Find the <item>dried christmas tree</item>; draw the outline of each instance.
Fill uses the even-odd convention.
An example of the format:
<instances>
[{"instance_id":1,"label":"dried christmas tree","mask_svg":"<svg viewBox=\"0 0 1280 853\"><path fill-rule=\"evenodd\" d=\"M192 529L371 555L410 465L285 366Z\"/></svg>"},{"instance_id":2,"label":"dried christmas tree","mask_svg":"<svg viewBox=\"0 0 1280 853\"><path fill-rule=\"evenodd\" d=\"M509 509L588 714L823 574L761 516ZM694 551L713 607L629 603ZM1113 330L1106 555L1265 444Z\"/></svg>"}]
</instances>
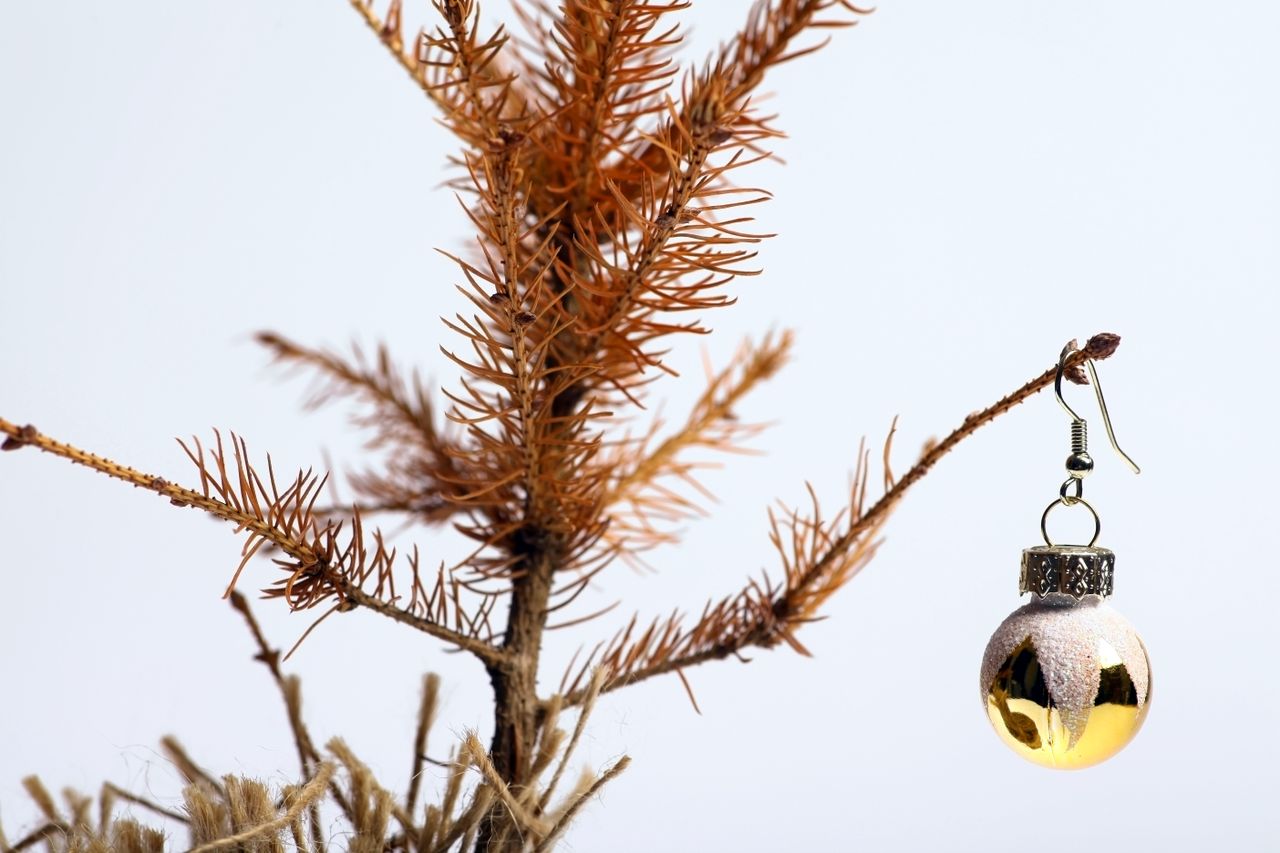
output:
<instances>
[{"instance_id":1,"label":"dried christmas tree","mask_svg":"<svg viewBox=\"0 0 1280 853\"><path fill-rule=\"evenodd\" d=\"M902 479L893 478L884 444L884 495L869 502L869 452L854 460L853 486L836 513L824 515L813 493L804 509L771 511L769 532L781 566L696 612L648 620L636 615L617 635L584 644L585 653L564 665L558 692L539 692L543 636L550 623L588 622L574 603L605 569L675 540L679 523L699 512L698 453L736 449L759 430L733 415L742 397L784 367L793 338L785 333L747 342L707 386L679 428L628 429L658 383L673 374L662 358L683 339L706 333L713 310L733 302L733 280L751 274L758 234L748 212L769 194L738 182L779 133L754 98L769 68L820 48L817 30L850 26L865 12L845 0L775 0L754 5L744 28L707 61L684 70L673 59L683 37L674 18L688 1L596 0L515 4L528 39L480 33L479 12L470 0L433 0L438 22L407 40L399 0L380 12L357 0L352 3L463 143L453 184L478 235L475 252L459 258L461 310L444 323L454 336L444 350L460 372L437 400L381 350L371 359L309 348L268 332L259 338L280 362L316 371L316 403L352 397L384 459L348 478L355 502L322 506L324 478L311 471L285 476L267 458L255 464L243 437L183 443L200 483L191 489L106 460L0 418L6 449L37 447L230 522L247 538L227 593L246 617L286 703L306 779L274 796L255 782L210 777L171 743L168 750L190 783L182 813L134 799L168 818L185 821L199 850L323 849L317 804L326 799L351 822L351 850L548 850L587 797L626 764L586 778L560 806L550 803L585 718L568 738L557 726L560 713L630 684L780 643L807 654L796 634L873 555L880 530L897 500L961 439L1052 381L1049 369L933 444ZM415 774L403 799L387 793L339 740L320 752L302 721L297 681L286 676L235 587L256 555L272 559L280 574L264 593L294 609L328 615L365 607L480 658L493 685L495 721L487 749L472 737L458 748L442 802L420 810L418 781L437 688L428 680L415 747ZM44 843L63 850L155 849L163 840L133 823L109 820L109 800L124 793L108 787L98 824L88 821L88 799L70 795L67 817L34 777L28 786L48 821L9 850ZM421 557L416 549L393 545L367 520L388 513L421 525L452 525L470 543L461 558ZM1109 356L1119 339L1099 334L1069 359L1075 381L1082 360ZM463 795L467 770L478 782Z\"/></svg>"}]
</instances>

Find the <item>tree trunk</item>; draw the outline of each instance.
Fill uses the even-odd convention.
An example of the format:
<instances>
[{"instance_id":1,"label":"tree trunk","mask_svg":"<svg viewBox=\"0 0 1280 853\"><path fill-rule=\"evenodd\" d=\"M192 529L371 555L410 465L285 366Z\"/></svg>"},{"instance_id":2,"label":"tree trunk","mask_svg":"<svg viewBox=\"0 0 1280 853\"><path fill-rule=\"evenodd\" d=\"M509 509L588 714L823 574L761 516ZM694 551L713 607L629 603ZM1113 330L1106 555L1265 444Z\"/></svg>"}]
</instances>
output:
<instances>
[{"instance_id":1,"label":"tree trunk","mask_svg":"<svg viewBox=\"0 0 1280 853\"><path fill-rule=\"evenodd\" d=\"M502 663L488 668L495 699L494 731L490 751L497 772L517 792L529 783L537 732L537 676L542 634L546 620L554 563L549 551L530 555L525 562L525 573L514 581L504 644L511 657ZM476 853L510 853L522 848L522 833L512 826L511 815L501 803L496 803L482 823L475 847Z\"/></svg>"}]
</instances>

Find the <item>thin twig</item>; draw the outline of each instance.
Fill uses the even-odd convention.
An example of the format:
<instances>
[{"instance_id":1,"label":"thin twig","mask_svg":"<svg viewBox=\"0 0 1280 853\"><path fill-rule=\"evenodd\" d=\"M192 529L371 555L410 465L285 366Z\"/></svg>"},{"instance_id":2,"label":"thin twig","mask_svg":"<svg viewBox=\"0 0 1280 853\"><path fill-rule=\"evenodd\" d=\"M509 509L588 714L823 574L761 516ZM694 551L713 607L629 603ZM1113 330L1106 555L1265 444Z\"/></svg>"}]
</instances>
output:
<instances>
[{"instance_id":1,"label":"thin twig","mask_svg":"<svg viewBox=\"0 0 1280 853\"><path fill-rule=\"evenodd\" d=\"M302 772L311 775L313 763L319 763L320 756L308 731L295 706L287 680L279 666L280 650L271 648L250 608L246 599L239 591L233 591L229 599L231 604L243 617L258 647L258 652L253 658L268 668L285 702L291 730L293 734Z\"/></svg>"},{"instance_id":2,"label":"thin twig","mask_svg":"<svg viewBox=\"0 0 1280 853\"><path fill-rule=\"evenodd\" d=\"M143 807L159 815L186 824L191 822L188 815L166 808L139 795L134 794L107 781L104 785L104 789L108 790L116 797Z\"/></svg>"},{"instance_id":3,"label":"thin twig","mask_svg":"<svg viewBox=\"0 0 1280 853\"><path fill-rule=\"evenodd\" d=\"M255 658L268 668L281 694L299 757L303 776L311 775L322 760L302 717L300 687L296 677L291 680L284 675L279 666L280 650L272 648L266 639L245 597L239 591L232 591L230 598L231 605L242 615L259 649ZM330 780L330 793L349 821L354 822L353 809L336 781ZM323 841L318 803L310 804L310 826L317 849L323 849Z\"/></svg>"},{"instance_id":4,"label":"thin twig","mask_svg":"<svg viewBox=\"0 0 1280 853\"><path fill-rule=\"evenodd\" d=\"M441 99L438 91L432 87L423 74L423 66L415 61L412 57L404 52L400 33L391 34L387 33L385 23L376 13L370 5L362 0L349 0L350 4L361 16L369 27L386 46L393 57L432 101L436 102L442 109L447 109L447 103Z\"/></svg>"},{"instance_id":5,"label":"thin twig","mask_svg":"<svg viewBox=\"0 0 1280 853\"><path fill-rule=\"evenodd\" d=\"M65 823L51 822L38 828L19 840L8 849L14 853L32 847L42 841L54 838L58 834L66 834L69 829Z\"/></svg>"}]
</instances>

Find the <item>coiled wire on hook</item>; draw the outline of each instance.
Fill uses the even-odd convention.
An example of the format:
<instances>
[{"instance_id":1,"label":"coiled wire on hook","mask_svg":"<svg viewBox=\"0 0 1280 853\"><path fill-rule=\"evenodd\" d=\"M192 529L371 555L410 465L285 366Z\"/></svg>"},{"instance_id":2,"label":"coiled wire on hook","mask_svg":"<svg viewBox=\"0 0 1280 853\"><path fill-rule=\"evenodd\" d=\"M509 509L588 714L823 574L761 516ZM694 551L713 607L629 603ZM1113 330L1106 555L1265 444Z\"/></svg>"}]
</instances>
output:
<instances>
[{"instance_id":1,"label":"coiled wire on hook","mask_svg":"<svg viewBox=\"0 0 1280 853\"><path fill-rule=\"evenodd\" d=\"M1087 422L1082 419L1073 419L1071 426L1071 448L1073 454L1087 454L1088 448Z\"/></svg>"}]
</instances>

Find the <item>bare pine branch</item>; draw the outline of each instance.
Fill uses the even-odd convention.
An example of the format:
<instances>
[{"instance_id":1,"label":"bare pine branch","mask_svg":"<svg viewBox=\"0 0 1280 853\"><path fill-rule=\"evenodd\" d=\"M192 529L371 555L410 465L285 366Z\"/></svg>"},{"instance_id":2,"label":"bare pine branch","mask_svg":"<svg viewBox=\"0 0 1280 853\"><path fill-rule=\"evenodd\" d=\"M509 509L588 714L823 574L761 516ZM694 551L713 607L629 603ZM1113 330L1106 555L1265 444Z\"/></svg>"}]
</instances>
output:
<instances>
[{"instance_id":1,"label":"bare pine branch","mask_svg":"<svg viewBox=\"0 0 1280 853\"><path fill-rule=\"evenodd\" d=\"M503 67L502 53L507 39L501 27L486 40L476 37L480 8L471 0L433 0L432 5L444 23L428 32L420 29L412 42L406 42L403 32L402 0L388 0L385 16L380 16L369 0L350 0L351 4L414 81L442 111L446 123L459 138L472 145L481 145L495 137L499 121L523 116L525 109L513 75Z\"/></svg>"},{"instance_id":2,"label":"bare pine branch","mask_svg":"<svg viewBox=\"0 0 1280 853\"><path fill-rule=\"evenodd\" d=\"M396 366L386 348L380 346L372 360L356 347L349 359L332 352L304 347L272 332L260 332L256 339L283 365L312 371L317 374L306 404L315 408L345 396L364 406L353 414L353 425L371 433L369 448L388 451L380 470L351 474L350 483L360 498L362 511L401 512L432 523L446 520L461 508L450 496L465 488L466 474L455 464L459 451L455 437L440 429L429 393L416 374L406 378Z\"/></svg>"},{"instance_id":3,"label":"bare pine branch","mask_svg":"<svg viewBox=\"0 0 1280 853\"><path fill-rule=\"evenodd\" d=\"M770 513L770 537L782 560L783 580L775 583L768 575L749 582L740 593L708 604L692 625L678 610L641 628L636 616L608 642L599 644L580 667L566 671L561 688L564 706L583 702L589 692L581 686L591 669L603 666L610 674L603 688L606 692L662 674L676 673L705 662L736 656L749 647L768 648L784 642L803 654L809 653L794 635L803 624L814 619L824 602L852 578L875 554L877 537L900 498L949 451L974 432L1053 382L1056 365L981 411L975 412L940 442L934 443L902 478L894 481L886 469L886 492L872 507L864 505L869 477L867 454L861 453L846 508L832 519L824 519L816 496L810 489L811 507L807 514L795 510ZM1066 360L1067 376L1076 382L1085 381L1078 369L1086 359L1102 360L1112 355L1119 343L1118 336L1104 332L1093 337Z\"/></svg>"},{"instance_id":4,"label":"bare pine branch","mask_svg":"<svg viewBox=\"0 0 1280 853\"><path fill-rule=\"evenodd\" d=\"M486 609L470 615L458 606L458 591L441 568L431 589L423 584L416 553L407 558L411 570L408 607L398 607L393 571L397 555L376 529L366 536L360 515L341 521L321 521L313 512L322 481L314 472L302 471L285 485L278 481L269 458L265 478L249 464L247 444L233 434L229 453L219 433L207 454L198 440L182 447L197 467L201 483L200 491L185 488L41 435L33 426L20 427L0 418L0 431L9 436L4 446L8 449L29 445L166 497L175 505L193 507L236 525L236 530L247 534L240 565L226 592L231 593L242 570L264 545L274 546L286 556L273 560L288 575L264 591L267 597L284 598L294 610L308 609L330 600L345 611L361 605L473 653L487 661L499 660L503 653L480 638L492 633Z\"/></svg>"}]
</instances>

